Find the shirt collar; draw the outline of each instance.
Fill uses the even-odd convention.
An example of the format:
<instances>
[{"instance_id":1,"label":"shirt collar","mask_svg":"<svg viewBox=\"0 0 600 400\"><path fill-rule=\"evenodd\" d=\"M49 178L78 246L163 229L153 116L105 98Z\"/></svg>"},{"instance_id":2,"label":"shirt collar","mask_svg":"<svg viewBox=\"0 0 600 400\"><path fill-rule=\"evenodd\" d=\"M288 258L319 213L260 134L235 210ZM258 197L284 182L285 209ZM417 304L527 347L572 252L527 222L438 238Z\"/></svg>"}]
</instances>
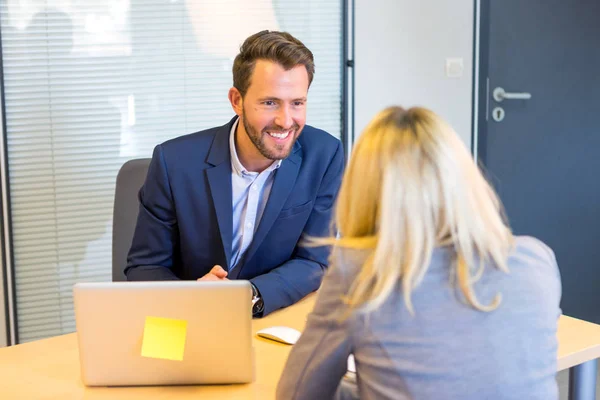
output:
<instances>
[{"instance_id":1,"label":"shirt collar","mask_svg":"<svg viewBox=\"0 0 600 400\"><path fill-rule=\"evenodd\" d=\"M239 159L236 148L235 143L235 134L240 118L238 117L231 128L229 142L231 158L231 162L232 170L236 175L241 176L244 174L256 174L258 173L248 171L243 165ZM282 160L277 161L272 163L265 171L272 171L280 167Z\"/></svg>"}]
</instances>

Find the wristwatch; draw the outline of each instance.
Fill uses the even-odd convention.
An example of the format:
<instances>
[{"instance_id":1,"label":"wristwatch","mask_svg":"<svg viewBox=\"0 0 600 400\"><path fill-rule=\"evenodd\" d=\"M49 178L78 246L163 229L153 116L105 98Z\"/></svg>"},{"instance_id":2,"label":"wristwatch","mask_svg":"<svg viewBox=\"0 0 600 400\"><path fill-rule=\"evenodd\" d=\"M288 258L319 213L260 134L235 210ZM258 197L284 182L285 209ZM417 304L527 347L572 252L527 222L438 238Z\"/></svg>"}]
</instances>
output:
<instances>
[{"instance_id":1,"label":"wristwatch","mask_svg":"<svg viewBox=\"0 0 600 400\"><path fill-rule=\"evenodd\" d=\"M262 312L264 311L264 302L258 290L255 285L251 283L253 297L252 298L252 313L253 317L258 317L262 316Z\"/></svg>"}]
</instances>

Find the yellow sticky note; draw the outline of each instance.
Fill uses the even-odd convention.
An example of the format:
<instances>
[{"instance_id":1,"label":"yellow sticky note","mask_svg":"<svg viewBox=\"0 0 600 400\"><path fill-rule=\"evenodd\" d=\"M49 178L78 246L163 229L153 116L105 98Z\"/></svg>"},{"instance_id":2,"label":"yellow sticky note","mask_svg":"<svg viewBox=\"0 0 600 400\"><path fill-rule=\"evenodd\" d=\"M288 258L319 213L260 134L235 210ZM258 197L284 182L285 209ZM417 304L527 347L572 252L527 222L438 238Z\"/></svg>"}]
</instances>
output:
<instances>
[{"instance_id":1,"label":"yellow sticky note","mask_svg":"<svg viewBox=\"0 0 600 400\"><path fill-rule=\"evenodd\" d=\"M144 357L164 359L179 361L183 361L187 330L187 321L183 320L148 316L146 318L143 336L141 355Z\"/></svg>"}]
</instances>

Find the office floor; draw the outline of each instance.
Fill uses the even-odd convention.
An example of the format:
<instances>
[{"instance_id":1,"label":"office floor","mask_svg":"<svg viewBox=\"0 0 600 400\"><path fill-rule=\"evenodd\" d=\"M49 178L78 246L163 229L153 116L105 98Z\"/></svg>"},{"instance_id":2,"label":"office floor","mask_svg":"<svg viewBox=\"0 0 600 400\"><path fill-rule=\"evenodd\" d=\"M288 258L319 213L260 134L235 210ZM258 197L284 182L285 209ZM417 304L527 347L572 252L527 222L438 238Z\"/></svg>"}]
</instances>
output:
<instances>
[{"instance_id":1,"label":"office floor","mask_svg":"<svg viewBox=\"0 0 600 400\"><path fill-rule=\"evenodd\" d=\"M559 400L568 400L568 388L569 370L563 370L557 374L557 380L559 387ZM600 400L600 367L598 373L596 389L596 398Z\"/></svg>"}]
</instances>

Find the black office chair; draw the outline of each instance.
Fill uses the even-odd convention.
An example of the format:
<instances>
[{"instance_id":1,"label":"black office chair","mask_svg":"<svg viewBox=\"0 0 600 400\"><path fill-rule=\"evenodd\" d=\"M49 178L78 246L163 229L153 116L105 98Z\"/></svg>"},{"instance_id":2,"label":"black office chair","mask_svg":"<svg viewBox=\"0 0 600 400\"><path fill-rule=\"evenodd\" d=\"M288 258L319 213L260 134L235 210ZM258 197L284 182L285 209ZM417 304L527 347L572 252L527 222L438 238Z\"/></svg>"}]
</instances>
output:
<instances>
[{"instance_id":1,"label":"black office chair","mask_svg":"<svg viewBox=\"0 0 600 400\"><path fill-rule=\"evenodd\" d=\"M150 162L149 158L145 159L136 159L128 161L122 166L117 176L113 214L112 255L112 278L113 282L126 280L124 273L127 260L127 255L131 245L139 209L138 193L145 180Z\"/></svg>"}]
</instances>

